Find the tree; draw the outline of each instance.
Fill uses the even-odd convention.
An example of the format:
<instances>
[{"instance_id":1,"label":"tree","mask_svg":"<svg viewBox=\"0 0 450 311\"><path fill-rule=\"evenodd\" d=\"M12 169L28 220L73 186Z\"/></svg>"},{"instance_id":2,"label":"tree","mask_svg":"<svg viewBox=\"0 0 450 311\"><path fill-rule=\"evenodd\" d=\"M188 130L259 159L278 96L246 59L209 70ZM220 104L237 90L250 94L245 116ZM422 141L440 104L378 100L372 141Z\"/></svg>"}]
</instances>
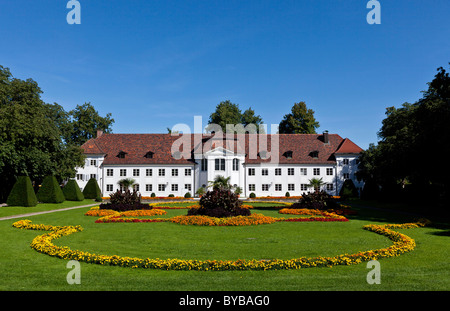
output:
<instances>
[{"instance_id":1,"label":"tree","mask_svg":"<svg viewBox=\"0 0 450 311\"><path fill-rule=\"evenodd\" d=\"M101 197L101 191L95 178L91 178L88 182L83 190L83 194L86 200L87 199L96 199L100 197Z\"/></svg>"},{"instance_id":2,"label":"tree","mask_svg":"<svg viewBox=\"0 0 450 311\"><path fill-rule=\"evenodd\" d=\"M308 186L313 187L315 190L315 192L319 192L321 187L324 185L325 185L322 178L313 178L309 180L309 182Z\"/></svg>"},{"instance_id":3,"label":"tree","mask_svg":"<svg viewBox=\"0 0 450 311\"><path fill-rule=\"evenodd\" d=\"M381 188L381 195L389 199L396 199L411 198L414 194L414 202L420 202L415 194L419 192L426 195L421 195L429 203L444 203L450 199L450 183L446 174L442 174L442 162L439 157L446 156L450 151L450 147L447 143L450 138L450 134L448 130L448 120L450 120L450 76L441 66L433 79L428 85L428 90L423 92L423 97L414 103L404 103L400 108L390 107L386 108L386 116L378 133L379 141L377 146L372 145L361 155L360 160L358 178L375 183L374 190L378 184Z\"/></svg>"},{"instance_id":4,"label":"tree","mask_svg":"<svg viewBox=\"0 0 450 311\"><path fill-rule=\"evenodd\" d=\"M65 197L62 190L55 177L56 176L46 176L43 181L42 185L37 193L37 197L40 202L45 203L61 203L65 201Z\"/></svg>"},{"instance_id":5,"label":"tree","mask_svg":"<svg viewBox=\"0 0 450 311\"><path fill-rule=\"evenodd\" d=\"M312 109L308 109L305 102L294 103L290 113L285 115L283 119L279 125L279 134L315 134L316 130L319 126L319 122L317 122L314 116L314 112Z\"/></svg>"},{"instance_id":6,"label":"tree","mask_svg":"<svg viewBox=\"0 0 450 311\"><path fill-rule=\"evenodd\" d=\"M94 136L99 128L108 133L114 120L110 118L110 113L105 117L100 117L91 104L87 103L69 112L65 111L62 106L56 103L50 104L44 103L41 99L42 91L36 82L31 79L23 80L14 78L8 68L0 66L0 203L5 201L15 181L17 176L26 175L34 182L35 186L41 184L45 176L54 175L59 182L75 176L75 167L83 166L85 157L80 147L86 140Z\"/></svg>"},{"instance_id":7,"label":"tree","mask_svg":"<svg viewBox=\"0 0 450 311\"><path fill-rule=\"evenodd\" d=\"M69 114L71 118L71 126L67 134L66 140L72 144L80 146L88 140L96 137L97 130L101 130L105 133L112 133L112 124L114 123L114 119L111 118L111 113L107 113L106 117L101 117L92 105L92 104L88 102L80 106L81 105L77 105L76 108L70 111Z\"/></svg>"},{"instance_id":8,"label":"tree","mask_svg":"<svg viewBox=\"0 0 450 311\"><path fill-rule=\"evenodd\" d=\"M122 187L126 190L133 186L135 184L135 180L131 178L126 178L118 181L117 184Z\"/></svg>"},{"instance_id":9,"label":"tree","mask_svg":"<svg viewBox=\"0 0 450 311\"><path fill-rule=\"evenodd\" d=\"M38 202L30 179L28 176L19 176L12 189L7 199L7 206L20 206L31 207L36 206Z\"/></svg>"},{"instance_id":10,"label":"tree","mask_svg":"<svg viewBox=\"0 0 450 311\"><path fill-rule=\"evenodd\" d=\"M209 186L210 186L214 189L225 189L230 190L232 187L230 183L230 178L232 177L226 177L219 175L217 175L214 180L215 181L209 181Z\"/></svg>"},{"instance_id":11,"label":"tree","mask_svg":"<svg viewBox=\"0 0 450 311\"><path fill-rule=\"evenodd\" d=\"M64 123L62 120L56 121L57 117L62 119L64 114L57 114L62 111L57 106L45 104L41 99L42 91L36 82L31 79L21 80L13 77L8 68L0 67L0 176L0 201L4 201L12 186L17 176L26 175L38 185L46 175L54 175L61 180L75 174L74 167L83 165L84 161L82 150L78 147L69 146L63 140L63 131L57 126Z\"/></svg>"},{"instance_id":12,"label":"tree","mask_svg":"<svg viewBox=\"0 0 450 311\"><path fill-rule=\"evenodd\" d=\"M84 200L84 196L79 187L75 179L70 179L64 187L63 190L64 195L67 201L82 201Z\"/></svg>"},{"instance_id":13,"label":"tree","mask_svg":"<svg viewBox=\"0 0 450 311\"><path fill-rule=\"evenodd\" d=\"M208 126L206 128L207 131L215 131L219 130L212 125L214 124L219 125L223 133L227 133L227 125L232 125L234 132L243 133L247 130L251 133L260 133L259 125L263 123L262 119L259 115L255 115L255 111L249 107L243 114L238 105L227 100L220 103L216 106L216 110L210 115ZM255 126L247 126L252 124ZM238 126L242 124L242 127Z\"/></svg>"}]
</instances>

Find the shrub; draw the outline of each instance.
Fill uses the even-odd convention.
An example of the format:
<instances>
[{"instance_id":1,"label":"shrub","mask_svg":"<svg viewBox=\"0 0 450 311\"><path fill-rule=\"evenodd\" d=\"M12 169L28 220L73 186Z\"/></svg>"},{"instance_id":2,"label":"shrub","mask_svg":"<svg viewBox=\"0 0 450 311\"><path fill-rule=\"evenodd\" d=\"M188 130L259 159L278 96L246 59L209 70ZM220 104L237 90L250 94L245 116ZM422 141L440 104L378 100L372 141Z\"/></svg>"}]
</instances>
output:
<instances>
[{"instance_id":1,"label":"shrub","mask_svg":"<svg viewBox=\"0 0 450 311\"><path fill-rule=\"evenodd\" d=\"M255 193L251 192L253 193L250 193L249 197L251 198L255 198L256 197Z\"/></svg>"},{"instance_id":2,"label":"shrub","mask_svg":"<svg viewBox=\"0 0 450 311\"><path fill-rule=\"evenodd\" d=\"M44 179L42 184L40 188L37 193L37 198L40 202L45 203L60 203L65 201L65 197L63 192L60 186L57 181L55 176L46 176Z\"/></svg>"},{"instance_id":3,"label":"shrub","mask_svg":"<svg viewBox=\"0 0 450 311\"><path fill-rule=\"evenodd\" d=\"M321 210L328 209L338 209L340 206L334 198L330 195L324 191L317 191L307 194L303 194L299 202L295 203L287 208L298 209L306 208L311 209L317 209Z\"/></svg>"},{"instance_id":4,"label":"shrub","mask_svg":"<svg viewBox=\"0 0 450 311\"><path fill-rule=\"evenodd\" d=\"M155 193L151 193L151 197L156 197Z\"/></svg>"},{"instance_id":5,"label":"shrub","mask_svg":"<svg viewBox=\"0 0 450 311\"><path fill-rule=\"evenodd\" d=\"M20 206L31 207L36 206L38 202L30 179L28 176L19 176L10 193L8 197L6 202L8 206Z\"/></svg>"},{"instance_id":6,"label":"shrub","mask_svg":"<svg viewBox=\"0 0 450 311\"><path fill-rule=\"evenodd\" d=\"M340 197L344 200L349 198L353 198L358 197L358 192L352 180L350 179L346 179L339 193Z\"/></svg>"},{"instance_id":7,"label":"shrub","mask_svg":"<svg viewBox=\"0 0 450 311\"><path fill-rule=\"evenodd\" d=\"M95 199L100 196L101 198L101 191L95 178L91 178L88 182L83 190L83 194L86 199Z\"/></svg>"},{"instance_id":8,"label":"shrub","mask_svg":"<svg viewBox=\"0 0 450 311\"><path fill-rule=\"evenodd\" d=\"M241 207L242 203L239 199L237 194L233 193L230 189L220 188L216 188L211 191L209 191L204 195L202 197L199 202L200 208L196 209L191 209L188 211L188 215L200 215L220 218L224 217L241 216L249 216L251 213L249 209Z\"/></svg>"},{"instance_id":9,"label":"shrub","mask_svg":"<svg viewBox=\"0 0 450 311\"><path fill-rule=\"evenodd\" d=\"M190 192L187 192L184 196L184 198L191 198L191 196Z\"/></svg>"},{"instance_id":10,"label":"shrub","mask_svg":"<svg viewBox=\"0 0 450 311\"><path fill-rule=\"evenodd\" d=\"M290 197L290 193L288 192L286 192L285 197Z\"/></svg>"},{"instance_id":11,"label":"shrub","mask_svg":"<svg viewBox=\"0 0 450 311\"><path fill-rule=\"evenodd\" d=\"M153 209L147 204L141 204L141 195L135 191L131 192L128 188L124 191L118 190L110 195L110 203L104 203L100 204L100 209L108 209L116 211L142 210L143 209Z\"/></svg>"},{"instance_id":12,"label":"shrub","mask_svg":"<svg viewBox=\"0 0 450 311\"><path fill-rule=\"evenodd\" d=\"M169 194L168 197L174 197L174 194Z\"/></svg>"},{"instance_id":13,"label":"shrub","mask_svg":"<svg viewBox=\"0 0 450 311\"><path fill-rule=\"evenodd\" d=\"M66 200L71 201L80 201L84 200L84 196L79 187L76 181L77 180L70 179L64 187L63 190L64 195Z\"/></svg>"}]
</instances>

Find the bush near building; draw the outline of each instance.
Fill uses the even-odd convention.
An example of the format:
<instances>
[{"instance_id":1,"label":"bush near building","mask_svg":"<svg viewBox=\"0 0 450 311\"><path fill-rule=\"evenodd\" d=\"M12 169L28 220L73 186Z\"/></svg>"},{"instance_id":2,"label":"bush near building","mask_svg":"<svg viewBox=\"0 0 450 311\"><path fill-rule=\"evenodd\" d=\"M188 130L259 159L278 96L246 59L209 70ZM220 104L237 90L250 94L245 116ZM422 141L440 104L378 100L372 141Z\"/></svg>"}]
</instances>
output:
<instances>
[{"instance_id":1,"label":"bush near building","mask_svg":"<svg viewBox=\"0 0 450 311\"><path fill-rule=\"evenodd\" d=\"M82 192L86 200L87 199L95 199L102 196L101 193L101 191L95 178L91 178L86 185Z\"/></svg>"},{"instance_id":2,"label":"bush near building","mask_svg":"<svg viewBox=\"0 0 450 311\"><path fill-rule=\"evenodd\" d=\"M70 179L64 187L63 190L64 195L67 201L80 201L84 200L84 196L79 187L76 181L77 180Z\"/></svg>"}]
</instances>

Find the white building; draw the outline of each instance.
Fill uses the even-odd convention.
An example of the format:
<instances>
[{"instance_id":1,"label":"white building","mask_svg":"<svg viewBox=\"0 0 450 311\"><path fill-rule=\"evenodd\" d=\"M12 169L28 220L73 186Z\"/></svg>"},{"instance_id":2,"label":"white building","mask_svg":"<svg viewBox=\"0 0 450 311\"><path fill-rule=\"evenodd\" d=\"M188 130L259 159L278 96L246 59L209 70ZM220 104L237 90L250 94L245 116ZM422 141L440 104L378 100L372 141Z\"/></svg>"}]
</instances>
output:
<instances>
[{"instance_id":1,"label":"white building","mask_svg":"<svg viewBox=\"0 0 450 311\"><path fill-rule=\"evenodd\" d=\"M82 147L86 156L85 167L77 169L76 179L82 190L90 178L96 178L104 197L119 189L118 181L125 178L133 178L136 183L135 188L144 196L149 196L153 193L157 196L183 196L188 192L193 196L199 187L204 187L218 175L230 177L230 184L243 188L242 196L247 197L253 192L257 196L285 196L287 191L292 196L298 196L305 192L313 190L308 185L311 178L321 178L325 184L322 189L333 195L338 195L345 179L352 179L357 189L363 186L355 177L359 153L363 150L347 138L343 139L338 134L286 134L266 135L252 134L238 135L223 139L219 135L191 134L182 135L160 134L103 134L99 131L97 137L86 142Z\"/></svg>"}]
</instances>

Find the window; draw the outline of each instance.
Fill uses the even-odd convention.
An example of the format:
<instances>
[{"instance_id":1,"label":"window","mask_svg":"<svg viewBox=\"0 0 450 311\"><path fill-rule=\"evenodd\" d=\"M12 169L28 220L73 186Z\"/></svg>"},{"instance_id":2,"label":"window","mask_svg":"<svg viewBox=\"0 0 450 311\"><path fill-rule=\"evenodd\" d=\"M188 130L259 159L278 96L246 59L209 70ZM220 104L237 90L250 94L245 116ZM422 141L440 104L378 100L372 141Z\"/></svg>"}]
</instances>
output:
<instances>
[{"instance_id":1,"label":"window","mask_svg":"<svg viewBox=\"0 0 450 311\"><path fill-rule=\"evenodd\" d=\"M126 152L120 151L117 156L119 158L125 158Z\"/></svg>"},{"instance_id":2,"label":"window","mask_svg":"<svg viewBox=\"0 0 450 311\"><path fill-rule=\"evenodd\" d=\"M113 184L107 184L106 186L106 190L109 191L113 191Z\"/></svg>"},{"instance_id":3,"label":"window","mask_svg":"<svg viewBox=\"0 0 450 311\"><path fill-rule=\"evenodd\" d=\"M234 160L233 158L233 168L232 166L233 171L238 171L239 169L239 160L235 158Z\"/></svg>"},{"instance_id":4,"label":"window","mask_svg":"<svg viewBox=\"0 0 450 311\"><path fill-rule=\"evenodd\" d=\"M320 175L320 168L313 168L313 175Z\"/></svg>"},{"instance_id":5,"label":"window","mask_svg":"<svg viewBox=\"0 0 450 311\"><path fill-rule=\"evenodd\" d=\"M307 174L307 168L300 168L300 175L306 176Z\"/></svg>"},{"instance_id":6,"label":"window","mask_svg":"<svg viewBox=\"0 0 450 311\"><path fill-rule=\"evenodd\" d=\"M95 160L90 160L90 165L95 166L97 166L97 161Z\"/></svg>"},{"instance_id":7,"label":"window","mask_svg":"<svg viewBox=\"0 0 450 311\"><path fill-rule=\"evenodd\" d=\"M343 163L344 165L348 165L349 163L349 159L343 159Z\"/></svg>"},{"instance_id":8,"label":"window","mask_svg":"<svg viewBox=\"0 0 450 311\"><path fill-rule=\"evenodd\" d=\"M178 184L172 184L171 186L171 190L174 192L178 191Z\"/></svg>"},{"instance_id":9,"label":"window","mask_svg":"<svg viewBox=\"0 0 450 311\"><path fill-rule=\"evenodd\" d=\"M133 190L136 192L140 191L140 185L138 184L134 184L133 186Z\"/></svg>"},{"instance_id":10,"label":"window","mask_svg":"<svg viewBox=\"0 0 450 311\"><path fill-rule=\"evenodd\" d=\"M135 177L140 176L140 170L138 169L133 169L133 176L137 176Z\"/></svg>"},{"instance_id":11,"label":"window","mask_svg":"<svg viewBox=\"0 0 450 311\"><path fill-rule=\"evenodd\" d=\"M145 154L145 158L153 158L154 153L150 151Z\"/></svg>"},{"instance_id":12,"label":"window","mask_svg":"<svg viewBox=\"0 0 450 311\"><path fill-rule=\"evenodd\" d=\"M295 191L295 184L288 184L288 191Z\"/></svg>"},{"instance_id":13,"label":"window","mask_svg":"<svg viewBox=\"0 0 450 311\"><path fill-rule=\"evenodd\" d=\"M332 183L328 183L327 185L326 183L326 190L328 191L332 191L334 188Z\"/></svg>"},{"instance_id":14,"label":"window","mask_svg":"<svg viewBox=\"0 0 450 311\"><path fill-rule=\"evenodd\" d=\"M268 184L262 184L262 191L269 191L269 189L270 185Z\"/></svg>"},{"instance_id":15,"label":"window","mask_svg":"<svg viewBox=\"0 0 450 311\"><path fill-rule=\"evenodd\" d=\"M178 176L178 169L172 169L172 175L173 177Z\"/></svg>"},{"instance_id":16,"label":"window","mask_svg":"<svg viewBox=\"0 0 450 311\"><path fill-rule=\"evenodd\" d=\"M108 177L112 177L113 175L113 169L108 169L106 170L106 174Z\"/></svg>"},{"instance_id":17,"label":"window","mask_svg":"<svg viewBox=\"0 0 450 311\"><path fill-rule=\"evenodd\" d=\"M262 176L268 176L268 169L267 168L263 168L261 172L262 174Z\"/></svg>"},{"instance_id":18,"label":"window","mask_svg":"<svg viewBox=\"0 0 450 311\"><path fill-rule=\"evenodd\" d=\"M344 180L345 179L349 179L350 178L350 174L348 173L343 173Z\"/></svg>"},{"instance_id":19,"label":"window","mask_svg":"<svg viewBox=\"0 0 450 311\"><path fill-rule=\"evenodd\" d=\"M309 155L313 158L318 158L319 152L320 151L311 151Z\"/></svg>"},{"instance_id":20,"label":"window","mask_svg":"<svg viewBox=\"0 0 450 311\"><path fill-rule=\"evenodd\" d=\"M126 176L126 169L120 169L120 176Z\"/></svg>"},{"instance_id":21,"label":"window","mask_svg":"<svg viewBox=\"0 0 450 311\"><path fill-rule=\"evenodd\" d=\"M165 176L165 169L159 169L158 171L158 175L161 176Z\"/></svg>"},{"instance_id":22,"label":"window","mask_svg":"<svg viewBox=\"0 0 450 311\"><path fill-rule=\"evenodd\" d=\"M215 170L218 171L225 171L225 159L215 159Z\"/></svg>"},{"instance_id":23,"label":"window","mask_svg":"<svg viewBox=\"0 0 450 311\"><path fill-rule=\"evenodd\" d=\"M147 177L152 176L152 169L146 169L146 175Z\"/></svg>"},{"instance_id":24,"label":"window","mask_svg":"<svg viewBox=\"0 0 450 311\"><path fill-rule=\"evenodd\" d=\"M275 191L282 191L282 184L275 184Z\"/></svg>"},{"instance_id":25,"label":"window","mask_svg":"<svg viewBox=\"0 0 450 311\"><path fill-rule=\"evenodd\" d=\"M248 175L251 176L255 176L255 168L249 168L248 171Z\"/></svg>"},{"instance_id":26,"label":"window","mask_svg":"<svg viewBox=\"0 0 450 311\"><path fill-rule=\"evenodd\" d=\"M294 175L294 168L288 168L288 175Z\"/></svg>"},{"instance_id":27,"label":"window","mask_svg":"<svg viewBox=\"0 0 450 311\"><path fill-rule=\"evenodd\" d=\"M190 184L185 184L185 189L189 191L193 190L192 189L192 185Z\"/></svg>"},{"instance_id":28,"label":"window","mask_svg":"<svg viewBox=\"0 0 450 311\"><path fill-rule=\"evenodd\" d=\"M76 174L76 179L79 180L83 180L83 174Z\"/></svg>"},{"instance_id":29,"label":"window","mask_svg":"<svg viewBox=\"0 0 450 311\"><path fill-rule=\"evenodd\" d=\"M97 177L96 176L98 175L94 174L90 174L90 178L92 179L96 179Z\"/></svg>"},{"instance_id":30,"label":"window","mask_svg":"<svg viewBox=\"0 0 450 311\"><path fill-rule=\"evenodd\" d=\"M207 159L202 159L201 162L201 171L207 171L208 164Z\"/></svg>"},{"instance_id":31,"label":"window","mask_svg":"<svg viewBox=\"0 0 450 311\"><path fill-rule=\"evenodd\" d=\"M327 168L326 170L326 174L329 175L333 175L333 169L331 168Z\"/></svg>"},{"instance_id":32,"label":"window","mask_svg":"<svg viewBox=\"0 0 450 311\"><path fill-rule=\"evenodd\" d=\"M255 184L249 184L249 191L255 191L256 189Z\"/></svg>"},{"instance_id":33,"label":"window","mask_svg":"<svg viewBox=\"0 0 450 311\"><path fill-rule=\"evenodd\" d=\"M191 176L191 171L193 171L189 168L187 169L185 169L185 176Z\"/></svg>"},{"instance_id":34,"label":"window","mask_svg":"<svg viewBox=\"0 0 450 311\"><path fill-rule=\"evenodd\" d=\"M275 174L276 176L280 176L281 174L281 168L276 168L275 170Z\"/></svg>"},{"instance_id":35,"label":"window","mask_svg":"<svg viewBox=\"0 0 450 311\"><path fill-rule=\"evenodd\" d=\"M165 191L165 189L166 185L164 184L158 184L158 191L162 191L161 192Z\"/></svg>"},{"instance_id":36,"label":"window","mask_svg":"<svg viewBox=\"0 0 450 311\"><path fill-rule=\"evenodd\" d=\"M301 184L300 186L300 190L303 191L307 191L308 187L308 185L306 184Z\"/></svg>"},{"instance_id":37,"label":"window","mask_svg":"<svg viewBox=\"0 0 450 311\"><path fill-rule=\"evenodd\" d=\"M293 152L291 151L286 151L284 154L285 157L289 159L293 158L292 157Z\"/></svg>"},{"instance_id":38,"label":"window","mask_svg":"<svg viewBox=\"0 0 450 311\"><path fill-rule=\"evenodd\" d=\"M153 191L152 190L152 184L146 184L145 188L147 192Z\"/></svg>"}]
</instances>

